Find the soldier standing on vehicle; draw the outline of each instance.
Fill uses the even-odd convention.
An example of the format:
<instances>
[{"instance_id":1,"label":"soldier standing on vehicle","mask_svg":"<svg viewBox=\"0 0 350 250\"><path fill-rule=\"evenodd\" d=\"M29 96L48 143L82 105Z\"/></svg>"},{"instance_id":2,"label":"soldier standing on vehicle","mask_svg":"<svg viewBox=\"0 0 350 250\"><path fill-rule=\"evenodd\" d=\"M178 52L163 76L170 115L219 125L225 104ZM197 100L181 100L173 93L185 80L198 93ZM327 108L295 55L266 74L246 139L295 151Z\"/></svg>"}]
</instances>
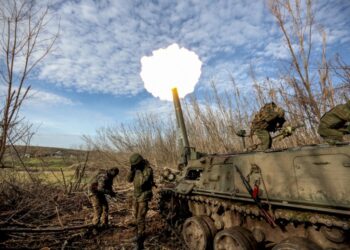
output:
<instances>
[{"instance_id":1,"label":"soldier standing on vehicle","mask_svg":"<svg viewBox=\"0 0 350 250\"><path fill-rule=\"evenodd\" d=\"M255 134L260 141L260 143L257 149L264 150L271 148L272 144L272 140L270 132L274 132L278 129L282 128L282 127L285 122L284 114L284 110L276 105L273 101L264 105L255 116L251 124L251 135Z\"/></svg>"},{"instance_id":2,"label":"soldier standing on vehicle","mask_svg":"<svg viewBox=\"0 0 350 250\"><path fill-rule=\"evenodd\" d=\"M343 135L350 134L350 100L344 104L340 104L336 106L332 109L327 112L321 117L320 122L318 129L318 132L323 139L327 142L332 144L343 141Z\"/></svg>"},{"instance_id":3,"label":"soldier standing on vehicle","mask_svg":"<svg viewBox=\"0 0 350 250\"><path fill-rule=\"evenodd\" d=\"M134 186L134 199L133 203L134 207L134 215L136 220L137 226L137 233L136 242L137 246L136 249L142 249L144 248L143 244L145 239L145 222L146 214L148 210L148 203L152 198L152 186L155 186L153 178L153 171L148 161L139 154L135 153L130 156L130 163L131 167L130 172L128 176L128 181L133 182Z\"/></svg>"},{"instance_id":4,"label":"soldier standing on vehicle","mask_svg":"<svg viewBox=\"0 0 350 250\"><path fill-rule=\"evenodd\" d=\"M94 212L93 219L92 223L96 226L101 227L108 227L108 209L109 211L108 202L105 195L109 195L111 197L115 197L116 195L112 188L113 184L113 179L118 175L119 171L118 167L114 167L106 171L106 170L101 171L95 176L90 185L90 195L89 197L91 201L93 208Z\"/></svg>"}]
</instances>

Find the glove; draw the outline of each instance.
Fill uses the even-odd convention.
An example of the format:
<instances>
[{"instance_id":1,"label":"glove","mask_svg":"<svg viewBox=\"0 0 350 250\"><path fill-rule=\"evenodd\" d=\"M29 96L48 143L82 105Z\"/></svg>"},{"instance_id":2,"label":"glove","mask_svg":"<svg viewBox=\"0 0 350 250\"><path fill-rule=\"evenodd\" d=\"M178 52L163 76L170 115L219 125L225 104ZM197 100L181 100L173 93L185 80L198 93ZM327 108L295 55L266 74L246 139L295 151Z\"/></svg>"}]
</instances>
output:
<instances>
[{"instance_id":1,"label":"glove","mask_svg":"<svg viewBox=\"0 0 350 250\"><path fill-rule=\"evenodd\" d=\"M292 135L293 131L292 127L291 126L287 126L283 128L282 131L283 137L287 137L291 135Z\"/></svg>"},{"instance_id":2,"label":"glove","mask_svg":"<svg viewBox=\"0 0 350 250\"><path fill-rule=\"evenodd\" d=\"M246 133L246 131L244 130L240 130L236 132L236 135L240 137L245 137Z\"/></svg>"}]
</instances>

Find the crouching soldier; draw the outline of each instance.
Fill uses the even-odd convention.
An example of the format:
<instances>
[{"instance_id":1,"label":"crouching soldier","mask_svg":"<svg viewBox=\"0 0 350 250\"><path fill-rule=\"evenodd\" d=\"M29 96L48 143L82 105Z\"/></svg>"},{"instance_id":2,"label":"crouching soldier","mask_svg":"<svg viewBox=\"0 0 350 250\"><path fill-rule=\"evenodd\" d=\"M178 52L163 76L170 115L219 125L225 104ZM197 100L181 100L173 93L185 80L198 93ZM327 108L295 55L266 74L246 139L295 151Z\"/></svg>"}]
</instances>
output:
<instances>
[{"instance_id":1,"label":"crouching soldier","mask_svg":"<svg viewBox=\"0 0 350 250\"><path fill-rule=\"evenodd\" d=\"M264 105L255 116L251 124L251 135L255 134L258 138L261 141L257 149L264 150L271 148L272 144L272 140L270 132L275 132L282 127L285 122L284 114L284 110L278 106L273 102Z\"/></svg>"},{"instance_id":2,"label":"crouching soldier","mask_svg":"<svg viewBox=\"0 0 350 250\"><path fill-rule=\"evenodd\" d=\"M90 185L90 195L89 197L93 207L94 212L93 219L92 223L96 226L101 227L108 227L108 202L105 195L109 195L111 197L115 197L116 195L112 188L113 184L113 179L117 176L119 172L118 168L114 167L106 171L106 170L99 172L93 179Z\"/></svg>"},{"instance_id":3,"label":"crouching soldier","mask_svg":"<svg viewBox=\"0 0 350 250\"><path fill-rule=\"evenodd\" d=\"M327 112L321 117L320 122L318 129L318 132L323 139L327 142L332 144L343 141L343 135L350 134L350 100L344 104L340 104L336 106L332 109Z\"/></svg>"},{"instance_id":4,"label":"crouching soldier","mask_svg":"<svg viewBox=\"0 0 350 250\"><path fill-rule=\"evenodd\" d=\"M133 182L134 186L134 199L133 203L134 209L134 215L136 220L137 226L137 233L136 242L137 246L136 249L142 249L144 248L143 244L145 239L145 222L146 214L148 210L148 203L152 198L152 186L154 186L153 171L148 161L139 154L135 153L130 156L130 163L131 167L130 172L128 175L128 181Z\"/></svg>"}]
</instances>

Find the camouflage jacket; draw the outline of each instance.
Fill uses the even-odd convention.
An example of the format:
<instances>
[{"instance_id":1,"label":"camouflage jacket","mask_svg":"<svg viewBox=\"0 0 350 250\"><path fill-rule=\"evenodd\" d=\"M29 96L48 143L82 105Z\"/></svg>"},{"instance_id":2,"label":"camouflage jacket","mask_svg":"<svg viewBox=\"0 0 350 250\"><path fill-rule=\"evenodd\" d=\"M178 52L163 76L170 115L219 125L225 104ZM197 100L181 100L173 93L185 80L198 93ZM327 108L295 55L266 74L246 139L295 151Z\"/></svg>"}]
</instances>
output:
<instances>
[{"instance_id":1,"label":"camouflage jacket","mask_svg":"<svg viewBox=\"0 0 350 250\"><path fill-rule=\"evenodd\" d=\"M251 125L251 132L253 132L260 129L263 130L267 130L271 132L275 132L277 128L281 128L285 121L283 109L271 103L269 103L264 105L256 115L255 115Z\"/></svg>"},{"instance_id":2,"label":"camouflage jacket","mask_svg":"<svg viewBox=\"0 0 350 250\"><path fill-rule=\"evenodd\" d=\"M139 202L144 201L150 201L153 195L152 192L152 186L154 185L153 172L152 168L151 168L149 162L148 164L147 160L143 168L144 169L136 169L132 171L129 173L127 178L129 182L133 182L134 186L134 196L135 200Z\"/></svg>"},{"instance_id":3,"label":"camouflage jacket","mask_svg":"<svg viewBox=\"0 0 350 250\"><path fill-rule=\"evenodd\" d=\"M90 189L89 191L93 194L106 194L110 195L114 193L113 190L112 185L113 187L113 181L114 177L111 176L105 171L101 172L100 172L95 176L90 184Z\"/></svg>"},{"instance_id":4,"label":"camouflage jacket","mask_svg":"<svg viewBox=\"0 0 350 250\"><path fill-rule=\"evenodd\" d=\"M321 117L320 122L320 126L325 126L331 128L340 128L344 127L347 122L350 122L350 105L346 104L341 104L336 106L332 109L327 112Z\"/></svg>"}]
</instances>

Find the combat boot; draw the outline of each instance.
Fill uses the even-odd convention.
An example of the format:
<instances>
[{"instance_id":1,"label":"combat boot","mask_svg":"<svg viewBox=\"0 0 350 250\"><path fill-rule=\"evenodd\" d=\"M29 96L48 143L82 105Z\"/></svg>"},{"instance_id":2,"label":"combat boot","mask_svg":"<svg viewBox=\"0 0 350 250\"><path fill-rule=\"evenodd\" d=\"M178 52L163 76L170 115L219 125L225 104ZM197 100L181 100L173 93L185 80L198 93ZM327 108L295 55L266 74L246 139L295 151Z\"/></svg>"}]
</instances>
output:
<instances>
[{"instance_id":1,"label":"combat boot","mask_svg":"<svg viewBox=\"0 0 350 250\"><path fill-rule=\"evenodd\" d=\"M109 224L103 224L98 228L102 231L107 230L113 227Z\"/></svg>"},{"instance_id":2,"label":"combat boot","mask_svg":"<svg viewBox=\"0 0 350 250\"><path fill-rule=\"evenodd\" d=\"M144 250L144 237L140 236L136 237L136 245L134 249L135 250Z\"/></svg>"}]
</instances>

